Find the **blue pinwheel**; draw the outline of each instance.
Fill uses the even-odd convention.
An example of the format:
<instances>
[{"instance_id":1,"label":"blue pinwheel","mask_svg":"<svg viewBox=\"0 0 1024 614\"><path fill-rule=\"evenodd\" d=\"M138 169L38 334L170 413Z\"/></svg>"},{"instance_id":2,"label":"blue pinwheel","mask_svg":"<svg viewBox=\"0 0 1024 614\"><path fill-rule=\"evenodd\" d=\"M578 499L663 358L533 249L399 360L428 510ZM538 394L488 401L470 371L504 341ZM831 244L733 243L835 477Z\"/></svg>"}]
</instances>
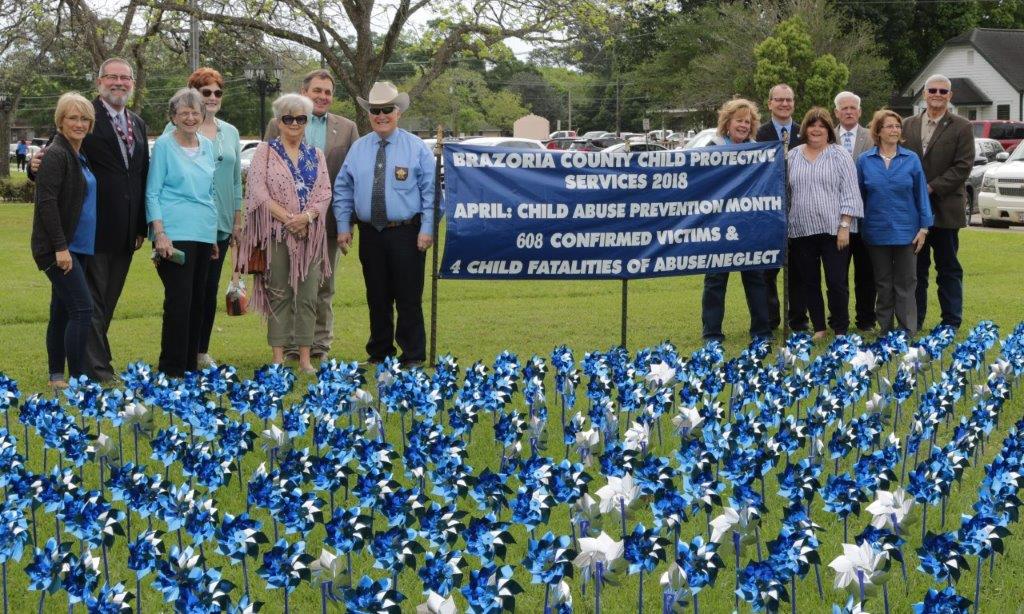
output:
<instances>
[{"instance_id":1,"label":"blue pinwheel","mask_svg":"<svg viewBox=\"0 0 1024 614\"><path fill-rule=\"evenodd\" d=\"M132 608L130 604L132 596L120 582L112 586L106 584L102 586L96 596L88 595L85 600L87 611L91 614L132 614Z\"/></svg>"},{"instance_id":2,"label":"blue pinwheel","mask_svg":"<svg viewBox=\"0 0 1024 614\"><path fill-rule=\"evenodd\" d=\"M936 534L928 531L921 547L917 551L920 561L918 569L932 576L936 581L941 582L945 581L956 582L964 569L968 568L963 547L952 532Z\"/></svg>"},{"instance_id":3,"label":"blue pinwheel","mask_svg":"<svg viewBox=\"0 0 1024 614\"><path fill-rule=\"evenodd\" d=\"M41 612L47 594L56 594L63 586L63 576L69 565L70 543L58 543L56 539L49 538L42 549L36 548L33 558L25 570L29 580L28 586L30 590L40 591L40 596L38 608Z\"/></svg>"},{"instance_id":4,"label":"blue pinwheel","mask_svg":"<svg viewBox=\"0 0 1024 614\"><path fill-rule=\"evenodd\" d=\"M751 605L752 609L756 612L766 611L773 612L778 610L780 601L788 601L789 597L786 586L786 580L774 566L771 562L766 560L761 562L753 561L739 571L738 583L736 594L743 600Z\"/></svg>"},{"instance_id":5,"label":"blue pinwheel","mask_svg":"<svg viewBox=\"0 0 1024 614\"><path fill-rule=\"evenodd\" d=\"M284 612L290 612L288 595L303 581L309 581L311 573L310 564L313 558L305 552L305 542L301 540L290 545L283 539L279 539L271 549L264 553L263 564L257 571L258 575L266 581L268 589L282 589L284 596Z\"/></svg>"},{"instance_id":6,"label":"blue pinwheel","mask_svg":"<svg viewBox=\"0 0 1024 614\"><path fill-rule=\"evenodd\" d=\"M972 516L963 515L958 535L964 554L977 557L976 572L976 582L974 604L974 614L977 614L980 606L981 569L985 558L993 557L995 553L1003 553L1003 539L1009 535L1009 531L1002 523L1000 519L990 515L979 513Z\"/></svg>"},{"instance_id":7,"label":"blue pinwheel","mask_svg":"<svg viewBox=\"0 0 1024 614\"><path fill-rule=\"evenodd\" d=\"M344 601L346 611L352 614L398 614L402 611L399 605L406 597L396 590L389 579L385 578L376 581L364 575L358 583L341 591L340 600Z\"/></svg>"},{"instance_id":8,"label":"blue pinwheel","mask_svg":"<svg viewBox=\"0 0 1024 614\"><path fill-rule=\"evenodd\" d=\"M628 574L639 574L638 603L638 614L643 613L643 581L645 573L652 573L659 562L665 560L666 554L667 539L658 535L655 529L646 529L643 524L639 524L623 539L623 558L628 565Z\"/></svg>"},{"instance_id":9,"label":"blue pinwheel","mask_svg":"<svg viewBox=\"0 0 1024 614\"><path fill-rule=\"evenodd\" d=\"M682 542L678 543L676 557L673 565L662 580L663 585L673 586L673 603L680 603L687 592L693 597L694 608L695 614L699 614L698 593L706 586L713 586L719 572L724 566L722 559L717 553L718 544L711 542L705 542L703 536L697 535L688 543ZM673 568L677 569L679 573L677 582L671 582Z\"/></svg>"},{"instance_id":10,"label":"blue pinwheel","mask_svg":"<svg viewBox=\"0 0 1024 614\"><path fill-rule=\"evenodd\" d=\"M550 593L552 588L556 588L566 576L572 577L573 571L572 561L577 553L570 547L571 541L570 536L561 536L557 537L549 531L538 540L530 539L527 546L527 552L523 562L524 567L531 575L531 581L535 584L543 584L545 588L545 597L544 614L550 612Z\"/></svg>"},{"instance_id":11,"label":"blue pinwheel","mask_svg":"<svg viewBox=\"0 0 1024 614\"><path fill-rule=\"evenodd\" d=\"M261 530L261 523L249 517L247 513L243 513L236 517L226 513L222 522L217 528L215 535L217 553L227 557L233 562L241 563L244 583L244 595L249 596L249 584L247 558L257 558L260 546L269 542L266 536Z\"/></svg>"},{"instance_id":12,"label":"blue pinwheel","mask_svg":"<svg viewBox=\"0 0 1024 614\"><path fill-rule=\"evenodd\" d=\"M929 589L923 601L913 605L913 614L970 614L970 601L957 593L955 587L949 586L942 590Z\"/></svg>"},{"instance_id":13,"label":"blue pinwheel","mask_svg":"<svg viewBox=\"0 0 1024 614\"><path fill-rule=\"evenodd\" d=\"M174 604L176 609L183 610L194 608L198 611L213 611L226 605L231 587L230 583L223 579L218 569L206 569L202 556L189 547L183 549L173 547L168 558L158 561L156 576L152 584L163 596L165 602Z\"/></svg>"},{"instance_id":14,"label":"blue pinwheel","mask_svg":"<svg viewBox=\"0 0 1024 614\"><path fill-rule=\"evenodd\" d=\"M423 564L418 567L417 574L422 582L424 594L436 593L446 598L461 587L464 571L467 565L461 551L442 549L436 552L426 552Z\"/></svg>"},{"instance_id":15,"label":"blue pinwheel","mask_svg":"<svg viewBox=\"0 0 1024 614\"><path fill-rule=\"evenodd\" d=\"M370 551L375 560L374 568L385 570L391 574L396 586L399 573L407 567L414 567L416 562L416 555L423 552L423 548L416 540L416 531L410 528L393 527L386 531L376 533L370 542Z\"/></svg>"},{"instance_id":16,"label":"blue pinwheel","mask_svg":"<svg viewBox=\"0 0 1024 614\"><path fill-rule=\"evenodd\" d=\"M487 563L480 568L471 571L468 584L462 587L461 591L469 606L469 612L484 614L497 613L512 610L515 603L515 596L523 590L513 578L513 568L507 565L499 567L492 563Z\"/></svg>"},{"instance_id":17,"label":"blue pinwheel","mask_svg":"<svg viewBox=\"0 0 1024 614\"><path fill-rule=\"evenodd\" d=\"M504 559L507 547L516 542L508 530L510 524L497 520L495 515L489 514L485 517L471 519L466 529L464 536L466 544L466 551L478 557L482 563L493 562L496 558Z\"/></svg>"},{"instance_id":18,"label":"blue pinwheel","mask_svg":"<svg viewBox=\"0 0 1024 614\"><path fill-rule=\"evenodd\" d=\"M157 567L159 561L165 554L162 538L163 531L147 531L139 534L138 538L128 543L128 556L127 565L129 569L135 572L136 578L136 597L139 611L142 606L141 579L147 575Z\"/></svg>"},{"instance_id":19,"label":"blue pinwheel","mask_svg":"<svg viewBox=\"0 0 1024 614\"><path fill-rule=\"evenodd\" d=\"M353 507L348 509L338 508L334 510L331 520L326 523L326 530L325 543L335 549L339 554L343 553L346 555L348 570L348 577L352 578L352 553L361 551L371 536L372 530L369 517L361 513L360 507Z\"/></svg>"}]
</instances>

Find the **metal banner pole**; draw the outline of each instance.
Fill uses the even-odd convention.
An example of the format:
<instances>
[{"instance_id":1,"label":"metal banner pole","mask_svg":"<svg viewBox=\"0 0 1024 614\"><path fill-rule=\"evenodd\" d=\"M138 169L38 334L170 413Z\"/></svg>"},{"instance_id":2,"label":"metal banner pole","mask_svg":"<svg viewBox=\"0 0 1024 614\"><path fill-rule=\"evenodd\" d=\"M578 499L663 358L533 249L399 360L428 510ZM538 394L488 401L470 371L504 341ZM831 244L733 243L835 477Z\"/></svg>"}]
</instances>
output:
<instances>
[{"instance_id":1,"label":"metal banner pole","mask_svg":"<svg viewBox=\"0 0 1024 614\"><path fill-rule=\"evenodd\" d=\"M785 343L790 333L789 320L789 255L788 236L790 203L791 199L790 185L788 181L788 156L790 135L787 130L783 138L784 164L784 173L786 224L783 253L783 295L781 319L782 323L782 342Z\"/></svg>"},{"instance_id":2,"label":"metal banner pole","mask_svg":"<svg viewBox=\"0 0 1024 614\"><path fill-rule=\"evenodd\" d=\"M620 341L620 345L625 348L627 340L628 305L628 279L623 279L621 283L621 320Z\"/></svg>"},{"instance_id":3,"label":"metal banner pole","mask_svg":"<svg viewBox=\"0 0 1024 614\"><path fill-rule=\"evenodd\" d=\"M442 185L441 181L442 173L443 123L437 126L437 137L434 149L435 159L435 189L433 203L434 214L433 227L433 233L434 241L432 257L431 293L430 308L430 324L429 365L434 365L436 360L437 299L438 288L439 252L440 245L439 236L439 227L441 215L440 208Z\"/></svg>"}]
</instances>

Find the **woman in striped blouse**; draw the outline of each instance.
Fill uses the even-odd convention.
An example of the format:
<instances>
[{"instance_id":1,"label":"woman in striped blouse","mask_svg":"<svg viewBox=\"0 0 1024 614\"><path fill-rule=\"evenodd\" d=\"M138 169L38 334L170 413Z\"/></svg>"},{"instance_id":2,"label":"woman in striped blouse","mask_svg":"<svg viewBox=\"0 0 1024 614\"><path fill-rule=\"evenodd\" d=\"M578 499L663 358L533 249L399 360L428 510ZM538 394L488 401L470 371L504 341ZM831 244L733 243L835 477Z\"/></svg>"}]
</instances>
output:
<instances>
[{"instance_id":1,"label":"woman in striped blouse","mask_svg":"<svg viewBox=\"0 0 1024 614\"><path fill-rule=\"evenodd\" d=\"M863 217L863 205L859 189L855 163L849 153L837 143L835 133L828 111L816 106L805 113L800 131L806 142L787 154L791 192L791 206L789 215L790 325L794 331L807 331L807 316L809 312L815 340L823 339L826 334L826 321L821 289L821 270L824 269L829 311L828 324L837 336L846 334L849 326L848 302L849 298L848 277L850 231L856 229L857 218Z\"/></svg>"}]
</instances>

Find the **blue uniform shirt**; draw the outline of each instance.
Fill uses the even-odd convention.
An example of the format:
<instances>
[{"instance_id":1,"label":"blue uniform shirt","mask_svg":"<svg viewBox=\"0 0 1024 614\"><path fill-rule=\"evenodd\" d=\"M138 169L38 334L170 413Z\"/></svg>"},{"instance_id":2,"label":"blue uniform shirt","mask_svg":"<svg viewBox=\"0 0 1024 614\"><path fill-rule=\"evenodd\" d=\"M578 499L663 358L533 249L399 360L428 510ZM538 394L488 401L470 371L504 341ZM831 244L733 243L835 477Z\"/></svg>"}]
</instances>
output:
<instances>
[{"instance_id":1,"label":"blue uniform shirt","mask_svg":"<svg viewBox=\"0 0 1024 614\"><path fill-rule=\"evenodd\" d=\"M96 178L89 167L85 156L79 153L80 164L83 176L86 182L86 190L81 214L68 250L77 254L86 255L93 255L95 250L95 241L97 218L97 199Z\"/></svg>"},{"instance_id":2,"label":"blue uniform shirt","mask_svg":"<svg viewBox=\"0 0 1024 614\"><path fill-rule=\"evenodd\" d=\"M419 233L432 236L434 217L433 207L435 160L426 144L418 137L399 128L390 136L386 147L385 194L387 217L390 222L404 221L422 213ZM368 223L371 218L371 202L375 162L381 138L374 131L356 140L348 153L335 181L333 207L338 224L338 233L351 233L351 218L354 210L357 220Z\"/></svg>"},{"instance_id":3,"label":"blue uniform shirt","mask_svg":"<svg viewBox=\"0 0 1024 614\"><path fill-rule=\"evenodd\" d=\"M897 145L897 153L887 169L876 146L861 154L857 162L860 189L864 204L864 217L862 221L860 231L865 242L869 245L909 245L920 229L928 229L934 222L927 186L927 181L919 158L913 151Z\"/></svg>"}]
</instances>

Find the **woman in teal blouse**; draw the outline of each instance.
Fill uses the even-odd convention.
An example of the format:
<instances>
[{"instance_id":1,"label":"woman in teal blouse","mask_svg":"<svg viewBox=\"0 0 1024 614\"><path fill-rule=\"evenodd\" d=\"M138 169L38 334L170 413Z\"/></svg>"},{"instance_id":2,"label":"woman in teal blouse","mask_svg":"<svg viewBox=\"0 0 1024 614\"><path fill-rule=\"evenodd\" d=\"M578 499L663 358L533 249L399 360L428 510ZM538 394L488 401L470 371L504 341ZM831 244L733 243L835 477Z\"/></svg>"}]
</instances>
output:
<instances>
[{"instance_id":1,"label":"woman in teal blouse","mask_svg":"<svg viewBox=\"0 0 1024 614\"><path fill-rule=\"evenodd\" d=\"M220 257L217 241L218 215L213 183L217 156L214 143L198 132L206 116L206 108L198 91L186 88L177 92L169 101L169 117L175 128L158 138L153 147L147 179L146 208L157 270L165 289L163 321L159 369L170 377L182 377L186 371L196 371L202 314L210 259Z\"/></svg>"},{"instance_id":2,"label":"woman in teal blouse","mask_svg":"<svg viewBox=\"0 0 1024 614\"><path fill-rule=\"evenodd\" d=\"M218 257L210 259L200 333L197 362L200 368L208 366L214 362L209 353L209 344L219 298L219 284L223 265L227 255L229 245L234 245L241 230L242 189L239 132L234 126L215 117L221 108L224 94L224 79L218 71L207 67L200 67L189 78L187 85L200 93L207 112L206 118L198 132L213 142L216 165L214 176L214 197L218 212L217 225L217 237Z\"/></svg>"}]
</instances>

